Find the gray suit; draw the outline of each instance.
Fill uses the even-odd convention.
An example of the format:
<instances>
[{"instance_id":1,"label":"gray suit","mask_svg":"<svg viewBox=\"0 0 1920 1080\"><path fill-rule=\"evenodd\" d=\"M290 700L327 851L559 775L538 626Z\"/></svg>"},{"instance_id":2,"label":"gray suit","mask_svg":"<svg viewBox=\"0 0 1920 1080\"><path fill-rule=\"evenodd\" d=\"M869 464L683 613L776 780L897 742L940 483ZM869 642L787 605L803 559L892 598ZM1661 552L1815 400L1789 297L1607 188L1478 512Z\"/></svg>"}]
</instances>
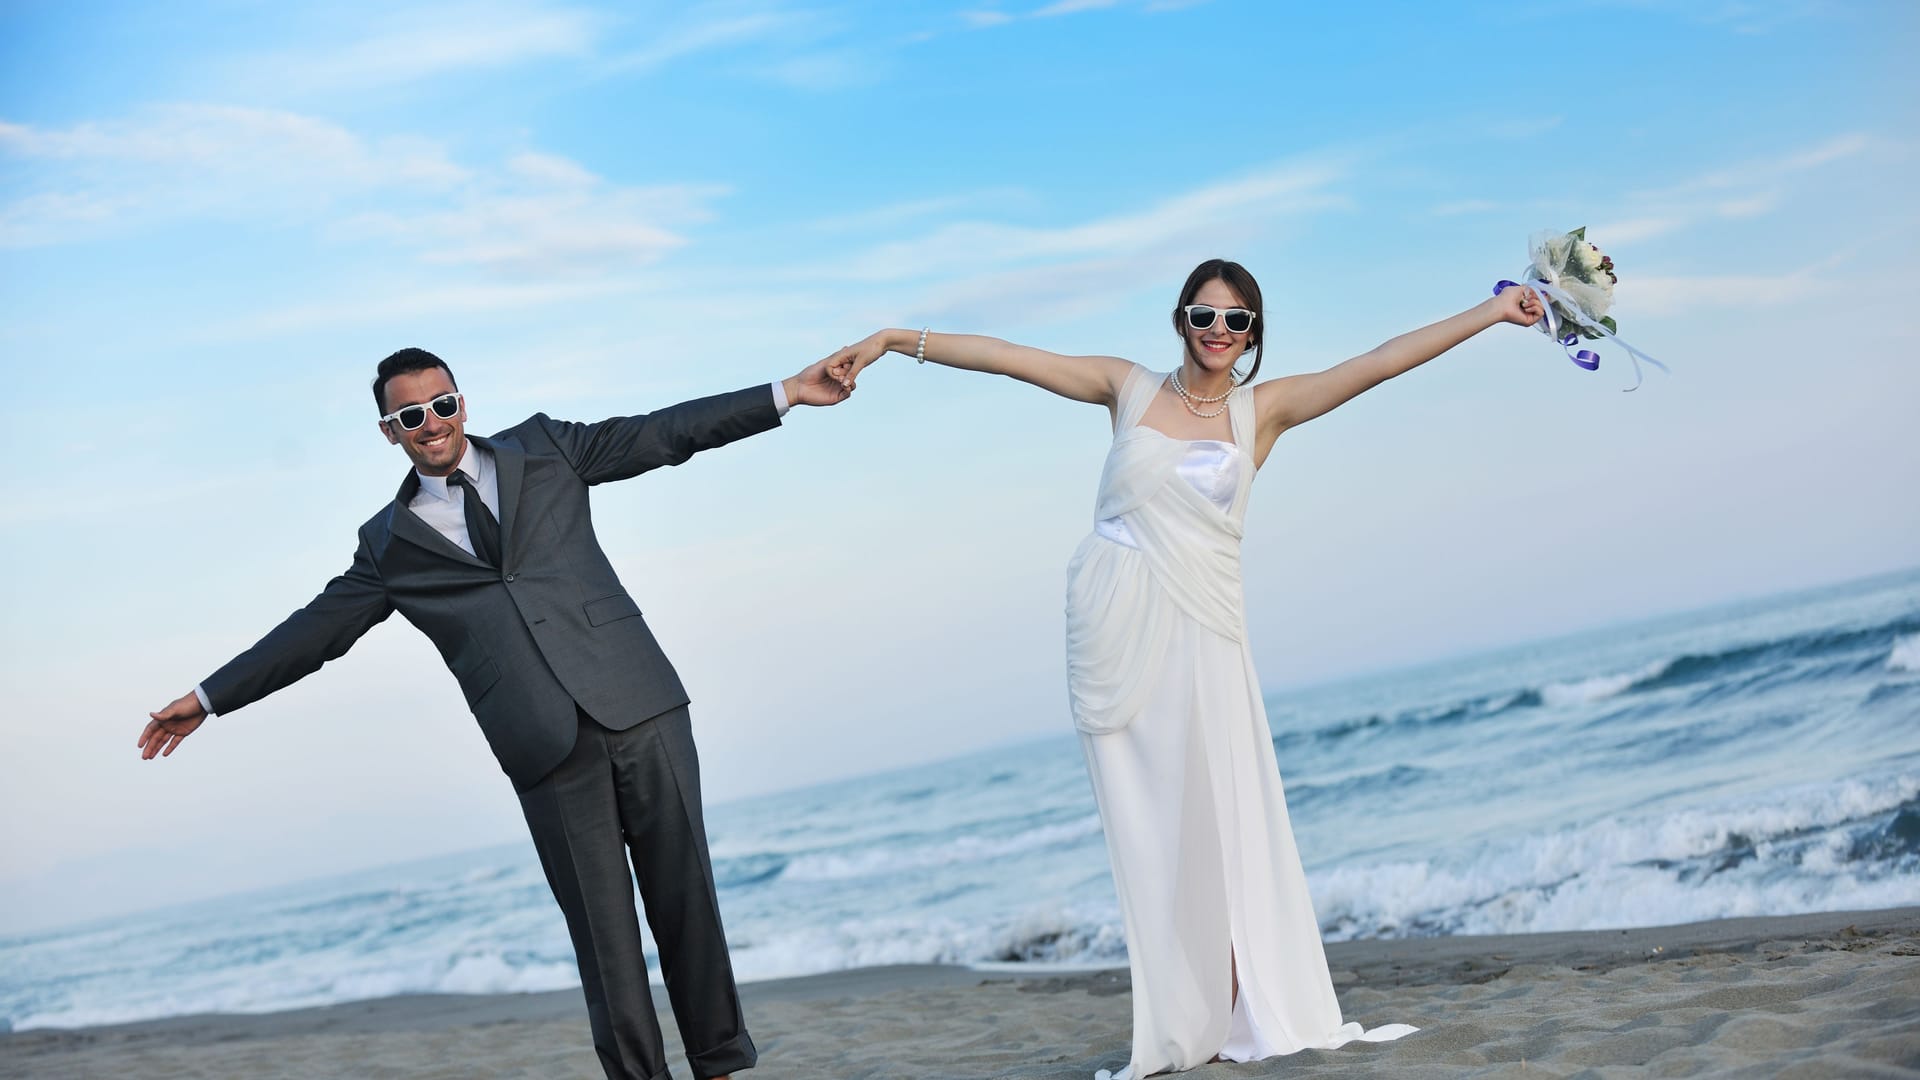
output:
<instances>
[{"instance_id":1,"label":"gray suit","mask_svg":"<svg viewBox=\"0 0 1920 1080\"><path fill-rule=\"evenodd\" d=\"M503 565L494 568L446 539L407 508L419 482L411 470L395 499L362 525L352 565L311 602L200 684L216 713L232 712L312 673L397 609L437 646L522 804L550 882L569 922L585 985L597 1048L610 1077L665 1077L623 853L630 847L676 1013L696 1074L715 1075L753 1065L754 1052L740 1016L712 885L683 686L600 547L590 518L589 489L779 426L771 391L763 385L593 425L558 421L541 414L475 444L492 451L498 478Z\"/></svg>"}]
</instances>

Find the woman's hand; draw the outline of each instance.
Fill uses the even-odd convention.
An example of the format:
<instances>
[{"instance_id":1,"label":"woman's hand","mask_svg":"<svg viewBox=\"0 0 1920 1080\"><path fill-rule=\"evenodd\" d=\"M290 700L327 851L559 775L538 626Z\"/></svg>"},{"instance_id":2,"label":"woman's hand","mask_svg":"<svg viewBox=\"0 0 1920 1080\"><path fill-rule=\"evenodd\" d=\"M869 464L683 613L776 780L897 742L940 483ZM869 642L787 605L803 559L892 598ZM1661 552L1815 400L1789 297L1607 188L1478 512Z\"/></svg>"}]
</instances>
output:
<instances>
[{"instance_id":1,"label":"woman's hand","mask_svg":"<svg viewBox=\"0 0 1920 1080\"><path fill-rule=\"evenodd\" d=\"M1522 326L1530 327L1544 317L1544 304L1540 296L1529 286L1521 285L1504 289L1486 302L1491 305L1498 320Z\"/></svg>"},{"instance_id":2,"label":"woman's hand","mask_svg":"<svg viewBox=\"0 0 1920 1080\"><path fill-rule=\"evenodd\" d=\"M850 392L855 387L859 373L893 348L896 336L906 331L881 330L852 345L846 346L824 359L827 371Z\"/></svg>"}]
</instances>

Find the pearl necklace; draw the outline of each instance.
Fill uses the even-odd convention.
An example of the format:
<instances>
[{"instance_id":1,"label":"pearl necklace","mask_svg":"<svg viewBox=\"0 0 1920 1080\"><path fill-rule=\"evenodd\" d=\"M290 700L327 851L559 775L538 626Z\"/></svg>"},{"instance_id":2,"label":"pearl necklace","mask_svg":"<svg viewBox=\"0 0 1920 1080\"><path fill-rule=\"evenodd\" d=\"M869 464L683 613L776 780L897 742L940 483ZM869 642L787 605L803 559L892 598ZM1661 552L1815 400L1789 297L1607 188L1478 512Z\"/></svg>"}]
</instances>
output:
<instances>
[{"instance_id":1,"label":"pearl necklace","mask_svg":"<svg viewBox=\"0 0 1920 1080\"><path fill-rule=\"evenodd\" d=\"M1193 394L1183 385L1178 368L1171 375L1172 386L1188 411L1198 417L1205 419L1216 418L1228 410L1224 403L1212 411L1204 411L1196 405L1196 402L1209 405L1225 402L1237 387L1230 385L1226 391L1217 396L1210 397Z\"/></svg>"}]
</instances>

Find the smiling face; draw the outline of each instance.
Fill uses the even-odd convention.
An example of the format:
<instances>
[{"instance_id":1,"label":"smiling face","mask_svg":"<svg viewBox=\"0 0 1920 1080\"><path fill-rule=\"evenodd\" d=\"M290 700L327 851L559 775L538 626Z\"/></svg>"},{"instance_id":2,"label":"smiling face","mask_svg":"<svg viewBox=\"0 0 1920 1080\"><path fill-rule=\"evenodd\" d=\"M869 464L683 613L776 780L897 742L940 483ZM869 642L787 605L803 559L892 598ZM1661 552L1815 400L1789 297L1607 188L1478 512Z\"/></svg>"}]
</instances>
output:
<instances>
[{"instance_id":1,"label":"smiling face","mask_svg":"<svg viewBox=\"0 0 1920 1080\"><path fill-rule=\"evenodd\" d=\"M400 446L420 473L432 476L448 476L454 471L465 450L464 426L465 414L463 401L460 410L452 419L442 419L430 409L425 409L425 423L411 431L403 429L397 420L381 422L380 426L388 441ZM384 385L384 413L391 414L410 405L422 405L441 395L453 392L456 388L448 371L440 366L394 375Z\"/></svg>"},{"instance_id":2,"label":"smiling face","mask_svg":"<svg viewBox=\"0 0 1920 1080\"><path fill-rule=\"evenodd\" d=\"M1237 377L1241 383L1251 382L1259 372L1264 352L1264 313L1261 286L1240 263L1217 258L1203 261L1188 275L1172 314L1173 327L1182 339L1188 362L1199 371L1189 371L1189 378L1201 378L1210 386L1214 373L1233 373L1236 363L1251 355L1245 372ZM1193 330L1183 309L1190 305L1205 305L1216 309L1239 308L1255 313L1250 326L1237 334L1227 330L1222 315L1204 330Z\"/></svg>"},{"instance_id":3,"label":"smiling face","mask_svg":"<svg viewBox=\"0 0 1920 1080\"><path fill-rule=\"evenodd\" d=\"M1227 330L1225 317L1217 314L1211 326L1204 330L1195 330L1183 320L1182 328L1186 341L1188 354L1201 368L1209 372L1230 372L1251 343L1254 328L1238 333ZM1230 308L1252 309L1252 305L1237 293L1223 279L1215 278L1203 283L1186 304L1212 306L1218 313Z\"/></svg>"}]
</instances>

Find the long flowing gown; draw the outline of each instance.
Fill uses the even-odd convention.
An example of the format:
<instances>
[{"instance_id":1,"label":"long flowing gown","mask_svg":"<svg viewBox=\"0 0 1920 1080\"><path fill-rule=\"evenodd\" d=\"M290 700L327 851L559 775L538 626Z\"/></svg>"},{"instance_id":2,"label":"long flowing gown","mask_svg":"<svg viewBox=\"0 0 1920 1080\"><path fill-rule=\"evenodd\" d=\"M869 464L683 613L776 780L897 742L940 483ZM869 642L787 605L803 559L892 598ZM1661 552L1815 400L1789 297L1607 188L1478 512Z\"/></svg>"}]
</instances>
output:
<instances>
[{"instance_id":1,"label":"long flowing gown","mask_svg":"<svg viewBox=\"0 0 1920 1080\"><path fill-rule=\"evenodd\" d=\"M1401 1036L1416 1029L1393 1024L1369 1031L1342 1021L1290 823L1262 698L1246 637L1239 555L1245 508L1253 479L1254 411L1250 389L1234 389L1227 402L1234 441L1175 439L1138 423L1166 377L1136 365L1124 383L1096 506L1096 527L1070 563L1067 599L1067 651L1070 697L1105 833L1128 944L1134 1005L1131 1062L1113 1080L1193 1067L1219 1056L1238 1061Z\"/></svg>"}]
</instances>

